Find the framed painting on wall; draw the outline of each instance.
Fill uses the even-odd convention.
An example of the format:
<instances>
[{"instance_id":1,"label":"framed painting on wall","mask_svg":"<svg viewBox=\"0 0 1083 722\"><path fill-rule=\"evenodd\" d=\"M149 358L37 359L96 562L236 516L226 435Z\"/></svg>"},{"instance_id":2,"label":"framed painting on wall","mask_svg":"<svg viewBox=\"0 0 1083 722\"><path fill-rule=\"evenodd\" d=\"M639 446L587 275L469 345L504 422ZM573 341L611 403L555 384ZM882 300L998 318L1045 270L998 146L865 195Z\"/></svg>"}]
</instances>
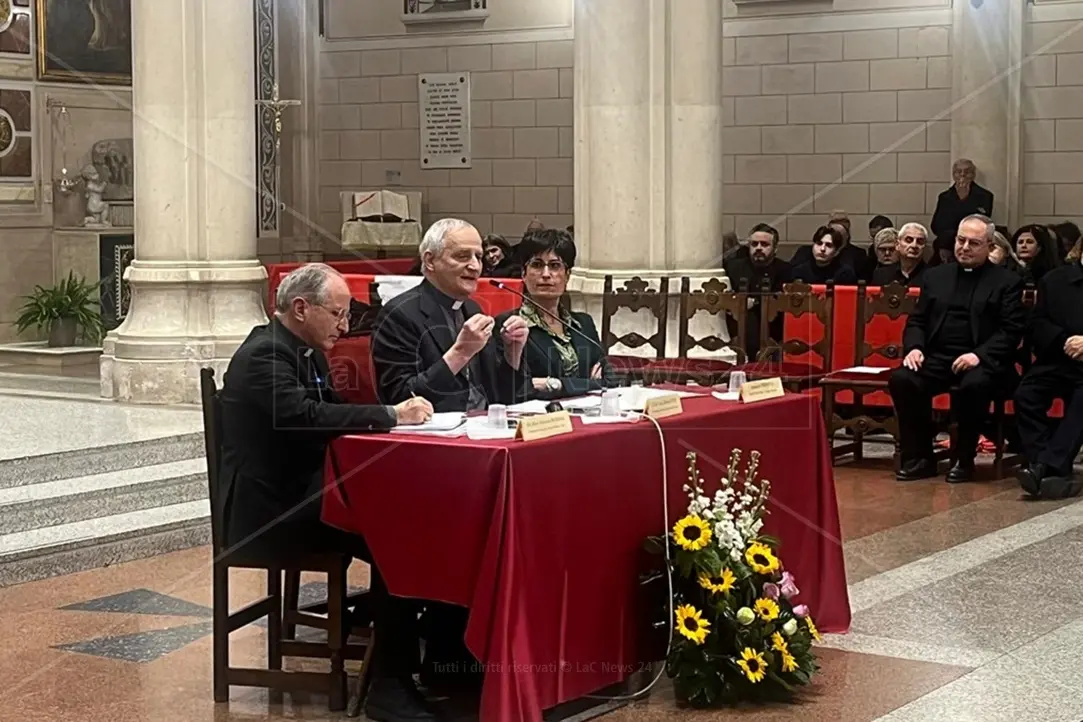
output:
<instances>
[{"instance_id":1,"label":"framed painting on wall","mask_svg":"<svg viewBox=\"0 0 1083 722\"><path fill-rule=\"evenodd\" d=\"M37 20L37 67L39 80L50 81L127 85L131 83L132 61L131 18L131 0L36 0Z\"/></svg>"}]
</instances>

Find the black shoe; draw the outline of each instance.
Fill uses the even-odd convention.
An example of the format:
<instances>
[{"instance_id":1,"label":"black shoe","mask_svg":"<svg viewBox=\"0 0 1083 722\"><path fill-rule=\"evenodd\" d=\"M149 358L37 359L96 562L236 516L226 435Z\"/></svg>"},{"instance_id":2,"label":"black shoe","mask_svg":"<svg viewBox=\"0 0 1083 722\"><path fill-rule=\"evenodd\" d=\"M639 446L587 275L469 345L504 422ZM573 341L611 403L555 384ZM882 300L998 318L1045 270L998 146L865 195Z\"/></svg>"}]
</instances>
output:
<instances>
[{"instance_id":1,"label":"black shoe","mask_svg":"<svg viewBox=\"0 0 1083 722\"><path fill-rule=\"evenodd\" d=\"M1042 479L1047 476L1047 470L1045 465L1041 463L1033 463L1018 472L1017 477L1023 490L1033 497L1037 497L1041 496Z\"/></svg>"},{"instance_id":2,"label":"black shoe","mask_svg":"<svg viewBox=\"0 0 1083 722\"><path fill-rule=\"evenodd\" d=\"M930 459L919 459L915 461L903 462L896 474L896 479L900 481L913 481L935 477L937 473L935 460Z\"/></svg>"},{"instance_id":3,"label":"black shoe","mask_svg":"<svg viewBox=\"0 0 1083 722\"><path fill-rule=\"evenodd\" d=\"M484 675L481 665L473 660L458 660L451 662L434 662L427 658L423 664L419 676L420 683L427 693L435 697L453 697L480 696Z\"/></svg>"},{"instance_id":4,"label":"black shoe","mask_svg":"<svg viewBox=\"0 0 1083 722\"><path fill-rule=\"evenodd\" d=\"M1054 476L1045 476L1041 481L1039 497L1043 499L1054 500L1060 500L1074 497L1078 495L1083 485L1078 479L1070 476L1064 476L1056 475Z\"/></svg>"},{"instance_id":5,"label":"black shoe","mask_svg":"<svg viewBox=\"0 0 1083 722\"><path fill-rule=\"evenodd\" d=\"M366 697L364 713L367 719L373 722L437 722L443 718L436 713L413 683L392 678L378 677L372 680Z\"/></svg>"},{"instance_id":6,"label":"black shoe","mask_svg":"<svg viewBox=\"0 0 1083 722\"><path fill-rule=\"evenodd\" d=\"M959 460L954 463L946 475L946 481L949 483L962 483L972 481L974 477L975 471L974 462Z\"/></svg>"}]
</instances>

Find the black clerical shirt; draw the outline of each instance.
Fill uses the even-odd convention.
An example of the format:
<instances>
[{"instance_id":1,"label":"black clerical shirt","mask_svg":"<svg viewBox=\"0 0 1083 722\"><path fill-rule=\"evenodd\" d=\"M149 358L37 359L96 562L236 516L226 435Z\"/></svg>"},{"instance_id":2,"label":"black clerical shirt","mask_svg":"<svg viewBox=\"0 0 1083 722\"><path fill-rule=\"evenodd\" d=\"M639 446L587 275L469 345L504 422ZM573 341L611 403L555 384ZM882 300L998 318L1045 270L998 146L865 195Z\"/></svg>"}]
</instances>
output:
<instances>
[{"instance_id":1,"label":"black clerical shirt","mask_svg":"<svg viewBox=\"0 0 1083 722\"><path fill-rule=\"evenodd\" d=\"M983 264L977 268L966 268L958 264L955 288L949 301L945 319L932 342L936 353L954 357L974 351L974 332L972 327L971 308L974 293L981 275L987 267Z\"/></svg>"},{"instance_id":2,"label":"black clerical shirt","mask_svg":"<svg viewBox=\"0 0 1083 722\"><path fill-rule=\"evenodd\" d=\"M466 411L485 410L487 407L487 400L484 391L478 387L477 381L480 377L480 362L476 353L460 372L469 385L469 398ZM451 331L453 338L457 338L465 322L462 306L462 302L438 292L440 307Z\"/></svg>"}]
</instances>

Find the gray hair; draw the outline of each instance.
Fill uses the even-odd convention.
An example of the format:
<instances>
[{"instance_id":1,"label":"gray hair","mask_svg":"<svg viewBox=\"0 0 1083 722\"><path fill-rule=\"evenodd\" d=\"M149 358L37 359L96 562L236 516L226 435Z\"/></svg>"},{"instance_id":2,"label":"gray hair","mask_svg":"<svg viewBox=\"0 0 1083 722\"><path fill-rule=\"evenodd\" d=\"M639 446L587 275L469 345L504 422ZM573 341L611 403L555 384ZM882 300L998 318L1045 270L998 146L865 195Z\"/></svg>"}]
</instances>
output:
<instances>
[{"instance_id":1,"label":"gray hair","mask_svg":"<svg viewBox=\"0 0 1083 722\"><path fill-rule=\"evenodd\" d=\"M894 245L897 241L900 234L895 228L886 228L878 231L873 240L874 247L878 247L890 243Z\"/></svg>"},{"instance_id":2,"label":"gray hair","mask_svg":"<svg viewBox=\"0 0 1083 722\"><path fill-rule=\"evenodd\" d=\"M928 240L929 233L925 226L916 222L908 222L899 228L899 236L901 237L907 234L908 231L921 232L919 233Z\"/></svg>"},{"instance_id":3,"label":"gray hair","mask_svg":"<svg viewBox=\"0 0 1083 722\"><path fill-rule=\"evenodd\" d=\"M330 279L342 276L337 270L323 263L308 263L292 271L282 278L276 291L275 305L277 313L286 313L295 299L302 298L311 303L327 303Z\"/></svg>"},{"instance_id":4,"label":"gray hair","mask_svg":"<svg viewBox=\"0 0 1083 722\"><path fill-rule=\"evenodd\" d=\"M460 219L452 218L446 218L435 221L426 231L418 249L419 256L423 257L427 252L437 256L443 251L447 235L453 232L467 228L473 228L472 224Z\"/></svg>"},{"instance_id":5,"label":"gray hair","mask_svg":"<svg viewBox=\"0 0 1083 722\"><path fill-rule=\"evenodd\" d=\"M960 222L959 227L966 223L973 221L981 221L985 226L985 236L987 241L991 243L993 240L996 229L992 219L987 216L980 214L971 214L966 217Z\"/></svg>"}]
</instances>

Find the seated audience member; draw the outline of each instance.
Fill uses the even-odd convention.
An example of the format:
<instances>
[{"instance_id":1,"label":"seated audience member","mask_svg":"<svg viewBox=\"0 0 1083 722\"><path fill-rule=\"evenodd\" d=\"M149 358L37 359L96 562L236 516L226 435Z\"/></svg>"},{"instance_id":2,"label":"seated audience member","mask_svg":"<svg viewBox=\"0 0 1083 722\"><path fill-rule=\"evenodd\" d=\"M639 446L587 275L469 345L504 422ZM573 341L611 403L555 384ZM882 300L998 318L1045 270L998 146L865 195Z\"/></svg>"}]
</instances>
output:
<instances>
[{"instance_id":1,"label":"seated audience member","mask_svg":"<svg viewBox=\"0 0 1083 722\"><path fill-rule=\"evenodd\" d=\"M924 257L928 234L923 225L916 223L908 223L903 225L898 234L897 249L898 260L893 264L879 268L874 272L871 283L877 286L883 286L895 282L908 287L918 285L926 268Z\"/></svg>"},{"instance_id":2,"label":"seated audience member","mask_svg":"<svg viewBox=\"0 0 1083 722\"><path fill-rule=\"evenodd\" d=\"M834 229L838 232L841 239L841 245L835 250L841 264L846 265L853 269L857 278L865 278L873 264L869 260L867 252L855 246L851 241L851 223L849 218L843 211L835 211L831 215L826 226ZM800 266L814 262L813 243L800 247L796 250L790 261L791 265L796 269Z\"/></svg>"},{"instance_id":3,"label":"seated audience member","mask_svg":"<svg viewBox=\"0 0 1083 722\"><path fill-rule=\"evenodd\" d=\"M893 222L887 217L883 215L876 215L870 221L868 227L870 244L867 250L867 263L870 268L875 268L877 261L877 256L875 239L880 232L885 229L894 228Z\"/></svg>"},{"instance_id":4,"label":"seated audience member","mask_svg":"<svg viewBox=\"0 0 1083 722\"><path fill-rule=\"evenodd\" d=\"M993 212L994 194L976 183L976 166L970 159L960 158L953 163L952 171L953 185L939 194L937 203L930 227L935 243L935 252L939 255L939 263L950 263L954 256L955 235L962 218L978 214L991 217Z\"/></svg>"},{"instance_id":5,"label":"seated audience member","mask_svg":"<svg viewBox=\"0 0 1083 722\"><path fill-rule=\"evenodd\" d=\"M1028 465L1019 475L1021 485L1030 495L1048 498L1061 498L1079 493L1079 483L1071 480L1073 462L1083 445L1083 268L1078 261L1051 271L1038 283L1037 301L1028 323L1028 334L1036 360L1024 377L1014 396L1015 415ZM1058 425L1048 412L1055 397L1065 401L1064 417Z\"/></svg>"},{"instance_id":6,"label":"seated audience member","mask_svg":"<svg viewBox=\"0 0 1083 722\"><path fill-rule=\"evenodd\" d=\"M725 272L731 287L737 289L747 289L750 294L748 313L746 324L746 341L748 358L754 359L760 348L761 301L760 296L764 291L774 293L781 290L783 285L791 281L793 270L791 264L777 257L779 234L777 230L768 224L759 224L753 227L745 245L747 255L734 257L724 263ZM776 339L780 338L783 330L783 317L779 317L771 322L769 331ZM737 332L736 324L727 317L727 322L731 337Z\"/></svg>"},{"instance_id":7,"label":"seated audience member","mask_svg":"<svg viewBox=\"0 0 1083 722\"><path fill-rule=\"evenodd\" d=\"M421 423L432 415L432 406L424 399L407 399L395 406L373 406L346 404L327 383L329 373L326 353L348 327L351 294L340 273L323 264L308 264L287 274L277 288L275 316L268 324L256 327L235 352L224 376L221 397L222 458L220 471L222 507L213 511L225 524L227 546L288 562L292 556L308 553L343 553L373 564L371 588L375 624L379 630L373 657L374 677L365 708L370 720L433 720L411 679L419 652L416 602L390 597L363 538L324 525L320 518L325 452L330 441L340 434L388 430L399 423Z\"/></svg>"},{"instance_id":8,"label":"seated audience member","mask_svg":"<svg viewBox=\"0 0 1083 722\"><path fill-rule=\"evenodd\" d=\"M515 313L525 321L530 331L524 353L532 378L536 398L555 398L580 395L617 383L603 353L599 335L590 314L573 312L561 303L576 256L576 248L569 234L559 229L535 231L518 245L523 263L523 277L526 294L536 305L525 301L518 310L499 315L495 321L500 327Z\"/></svg>"},{"instance_id":9,"label":"seated audience member","mask_svg":"<svg viewBox=\"0 0 1083 722\"><path fill-rule=\"evenodd\" d=\"M743 244L741 244L735 231L727 231L722 236L723 265L731 259L739 255L747 257L748 251L747 247Z\"/></svg>"},{"instance_id":10,"label":"seated audience member","mask_svg":"<svg viewBox=\"0 0 1083 722\"><path fill-rule=\"evenodd\" d=\"M1022 273L1027 284L1034 285L1050 270L1060 265L1060 256L1056 246L1056 242L1044 226L1034 224L1020 227L1012 237L1012 245L1015 250L1015 254L1022 266Z\"/></svg>"},{"instance_id":11,"label":"seated audience member","mask_svg":"<svg viewBox=\"0 0 1083 722\"><path fill-rule=\"evenodd\" d=\"M983 217L973 216L960 223L955 249L956 263L938 266L924 272L918 304L908 319L903 338L906 355L902 365L891 373L889 385L899 424L901 458L897 479L916 480L937 475L933 455L932 398L957 386L951 402L953 416L958 422L957 443L953 449L955 460L947 475L947 482L963 482L973 479L975 456L980 430L995 391L1016 380L1015 358L1027 316L1021 300L1022 280L1018 275L988 262L994 225Z\"/></svg>"},{"instance_id":12,"label":"seated audience member","mask_svg":"<svg viewBox=\"0 0 1083 722\"><path fill-rule=\"evenodd\" d=\"M993 245L989 258L989 262L995 264L1022 275L1022 266L1011 244L1007 239L1008 238L999 231L995 231Z\"/></svg>"},{"instance_id":13,"label":"seated audience member","mask_svg":"<svg viewBox=\"0 0 1083 722\"><path fill-rule=\"evenodd\" d=\"M1067 259L1069 254L1078 243L1083 235L1078 227L1074 222L1066 221L1052 226L1059 241L1059 246L1060 256L1062 260Z\"/></svg>"},{"instance_id":14,"label":"seated audience member","mask_svg":"<svg viewBox=\"0 0 1083 722\"><path fill-rule=\"evenodd\" d=\"M877 270L894 266L898 261L898 231L893 228L887 228L878 232L873 243L875 254L874 264L865 280L871 280Z\"/></svg>"},{"instance_id":15,"label":"seated audience member","mask_svg":"<svg viewBox=\"0 0 1083 722\"><path fill-rule=\"evenodd\" d=\"M822 226L815 233L812 245L812 260L795 267L793 271L793 279L810 284L821 284L833 282L839 285L850 285L858 283L858 275L853 267L842 262L840 258L840 249L845 242L842 234L836 227Z\"/></svg>"},{"instance_id":16,"label":"seated audience member","mask_svg":"<svg viewBox=\"0 0 1083 722\"><path fill-rule=\"evenodd\" d=\"M504 237L496 234L487 234L483 241L483 260L484 264L483 275L487 277L504 278L514 278L520 276L520 268L513 250Z\"/></svg>"},{"instance_id":17,"label":"seated audience member","mask_svg":"<svg viewBox=\"0 0 1083 722\"><path fill-rule=\"evenodd\" d=\"M418 395L429 400L437 411L483 410L491 403L516 403L525 399L529 391L529 376L521 355L529 331L525 321L516 315L497 328L493 318L485 315L470 297L476 290L482 269L482 241L475 227L459 219L440 219L428 229L419 248L425 279L418 286L395 297L382 308L373 328L372 351L379 397L386 403L397 403Z\"/></svg>"}]
</instances>

